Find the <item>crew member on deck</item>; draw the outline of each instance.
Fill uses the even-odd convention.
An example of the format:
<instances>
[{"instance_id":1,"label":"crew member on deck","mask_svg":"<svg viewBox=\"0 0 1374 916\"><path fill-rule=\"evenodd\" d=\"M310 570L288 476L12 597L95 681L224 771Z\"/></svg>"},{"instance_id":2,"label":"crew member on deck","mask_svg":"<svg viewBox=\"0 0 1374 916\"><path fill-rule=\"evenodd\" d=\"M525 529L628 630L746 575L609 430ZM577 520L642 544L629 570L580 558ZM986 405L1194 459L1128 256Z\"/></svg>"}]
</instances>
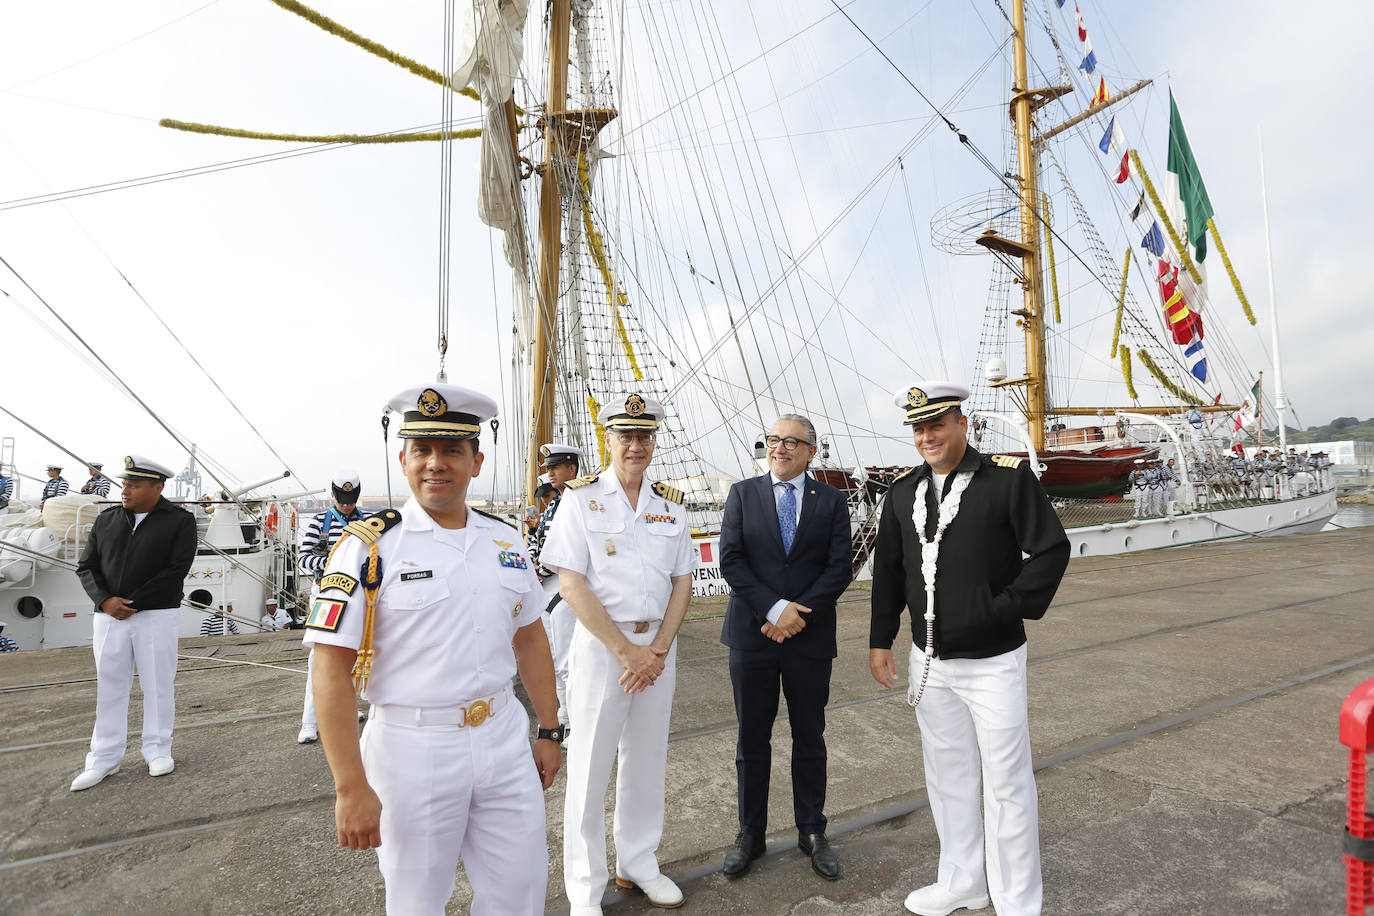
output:
<instances>
[{"instance_id":1,"label":"crew member on deck","mask_svg":"<svg viewBox=\"0 0 1374 916\"><path fill-rule=\"evenodd\" d=\"M443 916L461 858L473 891L472 914L543 914L548 874L544 795L561 765L552 661L540 619L544 596L518 532L509 523L466 506L469 485L482 469L479 429L497 410L486 395L453 385L437 383L402 391L389 404L402 415L400 465L413 496L399 511L390 509L348 526L329 562L307 620L305 640L317 653L314 684L321 737L335 783L337 841L350 849L377 848L389 915ZM530 722L510 683L517 669L541 726L531 745ZM357 735L355 683L375 706L360 740Z\"/></svg>"},{"instance_id":2,"label":"crew member on deck","mask_svg":"<svg viewBox=\"0 0 1374 916\"><path fill-rule=\"evenodd\" d=\"M61 475L62 467L55 465L47 465L47 472L49 479L44 486L40 502L40 508L50 498L68 494L69 484Z\"/></svg>"},{"instance_id":3,"label":"crew member on deck","mask_svg":"<svg viewBox=\"0 0 1374 916\"><path fill-rule=\"evenodd\" d=\"M87 790L118 770L125 752L129 698L136 664L143 698L142 754L152 777L168 774L175 768L171 754L178 630L183 584L197 553L197 533L194 516L161 496L171 470L140 455L126 456L120 505L103 510L92 525L77 571L82 585L95 606L92 645L97 676L96 720L84 770L71 784L72 791Z\"/></svg>"},{"instance_id":4,"label":"crew member on deck","mask_svg":"<svg viewBox=\"0 0 1374 916\"><path fill-rule=\"evenodd\" d=\"M1000 916L1041 913L1042 898L1037 797L1028 724L1026 635L1023 620L1043 618L1070 559L1070 541L1026 459L1004 455L984 456L968 445L961 402L970 395L967 387L944 381L918 382L896 395L924 463L893 482L884 503L874 546L870 667L877 682L891 689L898 681L891 645L899 634L903 609L911 609L913 640L909 661L908 703L915 707L932 813L941 846L936 882L912 892L905 900L907 910L925 916L943 916L959 908L980 909L992 902Z\"/></svg>"},{"instance_id":5,"label":"crew member on deck","mask_svg":"<svg viewBox=\"0 0 1374 916\"><path fill-rule=\"evenodd\" d=\"M94 495L104 498L108 496L110 489L110 481L102 473L103 463L93 463L88 466L90 477L79 492L83 494Z\"/></svg>"},{"instance_id":6,"label":"crew member on deck","mask_svg":"<svg viewBox=\"0 0 1374 916\"><path fill-rule=\"evenodd\" d=\"M612 466L599 475L569 481L541 555L542 564L558 572L560 593L578 617L571 644L567 695L574 730L569 737L564 834L564 878L572 916L598 915L609 875L605 839L605 799L611 771L618 762L613 836L616 850L616 884L640 888L655 906L673 908L685 900L678 886L661 872L656 854L663 832L668 731L676 677L676 636L686 613L696 559L681 491L646 477L664 410L654 399L632 394L611 397L598 414Z\"/></svg>"},{"instance_id":7,"label":"crew member on deck","mask_svg":"<svg viewBox=\"0 0 1374 916\"><path fill-rule=\"evenodd\" d=\"M0 468L0 515L4 515L8 514L10 501L13 499L14 487L14 482L13 477L5 474L3 468Z\"/></svg>"},{"instance_id":8,"label":"crew member on deck","mask_svg":"<svg viewBox=\"0 0 1374 916\"><path fill-rule=\"evenodd\" d=\"M314 580L310 596L312 603L319 591L319 583L324 573L326 560L348 523L365 520L367 516L356 507L360 496L360 482L357 472L351 469L340 469L331 480L331 491L334 504L327 510L314 516L302 541L300 553L302 569L312 575ZM301 744L314 743L318 738L317 718L314 703L313 680L314 656L313 651L308 660L301 729L296 740Z\"/></svg>"},{"instance_id":9,"label":"crew member on deck","mask_svg":"<svg viewBox=\"0 0 1374 916\"><path fill-rule=\"evenodd\" d=\"M550 498L530 539L529 549L545 592L549 597L543 617L553 655L559 706L558 717L567 734L571 731L566 692L569 650L576 621L576 617L569 605L558 595L558 575L540 563L541 552L568 481L577 477L584 454L581 448L561 443L547 443L540 447L541 463L552 491Z\"/></svg>"}]
</instances>

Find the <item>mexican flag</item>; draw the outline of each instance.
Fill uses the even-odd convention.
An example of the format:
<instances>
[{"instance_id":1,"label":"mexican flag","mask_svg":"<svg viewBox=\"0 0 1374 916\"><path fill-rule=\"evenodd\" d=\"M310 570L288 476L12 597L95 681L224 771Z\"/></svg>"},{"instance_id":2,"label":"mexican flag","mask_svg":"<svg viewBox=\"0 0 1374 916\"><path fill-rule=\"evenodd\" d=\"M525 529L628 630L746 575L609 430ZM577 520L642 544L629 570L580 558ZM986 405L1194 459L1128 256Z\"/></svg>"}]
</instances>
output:
<instances>
[{"instance_id":1,"label":"mexican flag","mask_svg":"<svg viewBox=\"0 0 1374 916\"><path fill-rule=\"evenodd\" d=\"M1248 397L1237 415L1234 432L1239 432L1252 426L1256 425L1262 415L1262 402L1261 398L1262 376L1262 371L1253 386Z\"/></svg>"},{"instance_id":2,"label":"mexican flag","mask_svg":"<svg viewBox=\"0 0 1374 916\"><path fill-rule=\"evenodd\" d=\"M1184 219L1180 229L1195 250L1195 260L1200 263L1205 260L1207 224L1214 213L1186 134L1176 102L1170 91L1170 129L1168 147L1166 187L1166 202L1177 225L1177 216L1182 215Z\"/></svg>"}]
</instances>

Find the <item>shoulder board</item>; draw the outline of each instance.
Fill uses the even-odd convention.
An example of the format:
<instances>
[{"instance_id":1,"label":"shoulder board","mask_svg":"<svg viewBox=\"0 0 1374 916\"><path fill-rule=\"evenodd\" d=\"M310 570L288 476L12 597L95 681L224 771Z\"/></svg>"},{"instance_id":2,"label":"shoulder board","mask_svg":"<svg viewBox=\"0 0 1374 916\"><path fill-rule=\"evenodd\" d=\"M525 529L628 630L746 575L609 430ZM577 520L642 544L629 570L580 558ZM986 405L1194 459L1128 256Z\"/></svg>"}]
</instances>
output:
<instances>
[{"instance_id":1,"label":"shoulder board","mask_svg":"<svg viewBox=\"0 0 1374 916\"><path fill-rule=\"evenodd\" d=\"M1001 467L1014 469L1020 466L1026 459L1021 457L1006 455L993 455L989 457L993 464Z\"/></svg>"},{"instance_id":2,"label":"shoulder board","mask_svg":"<svg viewBox=\"0 0 1374 916\"><path fill-rule=\"evenodd\" d=\"M900 474L894 478L889 486L894 485L899 481L900 481L911 476L921 469L922 465L917 465Z\"/></svg>"},{"instance_id":3,"label":"shoulder board","mask_svg":"<svg viewBox=\"0 0 1374 916\"><path fill-rule=\"evenodd\" d=\"M590 484L595 482L599 479L599 475L591 475L571 479L565 482L565 486L569 489L576 489Z\"/></svg>"},{"instance_id":4,"label":"shoulder board","mask_svg":"<svg viewBox=\"0 0 1374 916\"><path fill-rule=\"evenodd\" d=\"M515 528L515 523L507 519L469 505L468 509L473 512L485 517L501 523L510 527Z\"/></svg>"},{"instance_id":5,"label":"shoulder board","mask_svg":"<svg viewBox=\"0 0 1374 916\"><path fill-rule=\"evenodd\" d=\"M359 538L369 545L373 544L387 531L401 523L402 516L399 510L386 509L366 519L349 523L344 529L344 534L350 534Z\"/></svg>"},{"instance_id":6,"label":"shoulder board","mask_svg":"<svg viewBox=\"0 0 1374 916\"><path fill-rule=\"evenodd\" d=\"M664 499L678 504L682 504L684 500L684 494L682 490L670 486L665 483L660 481L653 484L651 488L652 492Z\"/></svg>"}]
</instances>

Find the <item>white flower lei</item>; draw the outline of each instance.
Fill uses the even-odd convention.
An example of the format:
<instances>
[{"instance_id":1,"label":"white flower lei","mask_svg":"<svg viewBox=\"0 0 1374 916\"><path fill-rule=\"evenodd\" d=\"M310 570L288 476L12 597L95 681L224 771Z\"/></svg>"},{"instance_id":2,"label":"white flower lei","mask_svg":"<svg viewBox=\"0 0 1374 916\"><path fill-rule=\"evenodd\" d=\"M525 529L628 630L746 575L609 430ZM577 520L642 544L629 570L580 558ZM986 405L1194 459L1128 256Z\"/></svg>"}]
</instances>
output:
<instances>
[{"instance_id":1,"label":"white flower lei","mask_svg":"<svg viewBox=\"0 0 1374 916\"><path fill-rule=\"evenodd\" d=\"M917 536L922 546L921 561L926 594L926 635L922 676L919 685L910 684L907 701L913 709L920 703L928 678L933 654L933 626L935 618L935 586L939 550L943 535L958 513L963 493L967 488L973 475L972 470L957 473L948 495L940 503L936 532L933 539L926 536L927 510L926 496L931 478L925 478L918 484L915 495L912 517Z\"/></svg>"}]
</instances>

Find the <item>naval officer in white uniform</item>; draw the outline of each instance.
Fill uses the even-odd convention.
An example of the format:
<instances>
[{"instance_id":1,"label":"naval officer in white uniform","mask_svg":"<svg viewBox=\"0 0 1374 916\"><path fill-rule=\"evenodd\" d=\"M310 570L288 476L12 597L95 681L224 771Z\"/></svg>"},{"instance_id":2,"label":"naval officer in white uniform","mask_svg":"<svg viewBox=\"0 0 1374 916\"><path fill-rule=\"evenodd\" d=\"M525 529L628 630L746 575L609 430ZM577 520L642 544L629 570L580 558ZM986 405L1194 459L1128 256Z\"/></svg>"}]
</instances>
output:
<instances>
[{"instance_id":1,"label":"naval officer in white uniform","mask_svg":"<svg viewBox=\"0 0 1374 916\"><path fill-rule=\"evenodd\" d=\"M613 398L598 414L612 466L598 476L569 480L541 554L541 564L558 571L561 593L578 618L571 641L567 692L571 723L564 822L564 876L572 916L598 915L609 875L605 839L604 801L612 766L618 762L614 830L617 885L640 888L654 905L669 908L681 905L684 897L674 882L660 872L656 854L663 830L667 743L676 672L676 636L691 596L691 577L696 561L681 491L646 477L664 408L657 401L633 394Z\"/></svg>"},{"instance_id":2,"label":"naval officer in white uniform","mask_svg":"<svg viewBox=\"0 0 1374 916\"><path fill-rule=\"evenodd\" d=\"M117 771L126 750L128 704L136 665L143 697L142 754L153 777L173 772L172 741L179 613L184 581L197 553L197 536L194 516L162 497L165 481L175 474L168 468L141 456L126 456L120 505L105 510L94 521L76 573L95 607L92 645L97 676L96 720L84 769L69 786L73 792L89 789Z\"/></svg>"},{"instance_id":3,"label":"naval officer in white uniform","mask_svg":"<svg viewBox=\"0 0 1374 916\"><path fill-rule=\"evenodd\" d=\"M351 849L377 848L389 914L444 914L461 858L474 891L472 914L543 914L548 873L543 795L561 764L552 660L540 618L544 598L531 561L511 525L466 506L469 483L481 471L480 426L497 412L494 400L472 390L438 383L406 390L391 400L390 409L402 413L400 464L414 497L399 511L390 509L349 526L330 559L306 624L305 642L315 649L314 689L319 731L335 781L337 841ZM512 691L511 678L518 670L541 726L532 746L528 716ZM357 735L355 682L374 706L360 741Z\"/></svg>"}]
</instances>

